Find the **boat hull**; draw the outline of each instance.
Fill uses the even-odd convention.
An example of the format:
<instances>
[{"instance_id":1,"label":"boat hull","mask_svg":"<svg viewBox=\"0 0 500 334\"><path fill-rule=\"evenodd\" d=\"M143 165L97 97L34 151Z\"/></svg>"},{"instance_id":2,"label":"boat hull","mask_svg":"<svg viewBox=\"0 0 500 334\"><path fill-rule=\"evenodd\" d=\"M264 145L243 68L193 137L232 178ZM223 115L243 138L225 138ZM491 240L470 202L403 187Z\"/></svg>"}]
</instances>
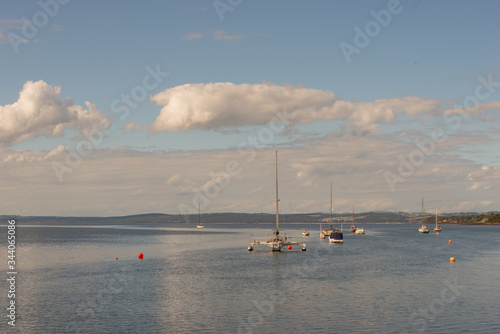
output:
<instances>
[{"instance_id":1,"label":"boat hull","mask_svg":"<svg viewBox=\"0 0 500 334\"><path fill-rule=\"evenodd\" d=\"M330 234L329 241L331 243L342 243L344 242L343 233L341 232L333 232Z\"/></svg>"},{"instance_id":2,"label":"boat hull","mask_svg":"<svg viewBox=\"0 0 500 334\"><path fill-rule=\"evenodd\" d=\"M365 230L362 228L358 228L357 230L356 228L355 234L359 235L363 235L365 234Z\"/></svg>"},{"instance_id":3,"label":"boat hull","mask_svg":"<svg viewBox=\"0 0 500 334\"><path fill-rule=\"evenodd\" d=\"M273 251L280 252L283 247L288 248L286 247L293 246L300 246L302 251L306 251L306 245L305 243L289 241L290 240L277 239L273 238L267 241L263 241L253 240L248 248L249 251L253 251L255 247L255 246L260 245L266 246L271 248L272 250Z\"/></svg>"}]
</instances>

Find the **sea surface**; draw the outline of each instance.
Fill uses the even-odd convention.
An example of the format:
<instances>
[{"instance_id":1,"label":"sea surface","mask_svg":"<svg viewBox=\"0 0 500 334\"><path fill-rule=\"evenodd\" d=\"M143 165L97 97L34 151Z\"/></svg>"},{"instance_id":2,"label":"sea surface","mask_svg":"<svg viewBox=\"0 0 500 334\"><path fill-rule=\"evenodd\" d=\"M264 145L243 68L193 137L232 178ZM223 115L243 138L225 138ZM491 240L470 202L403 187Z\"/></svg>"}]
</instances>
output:
<instances>
[{"instance_id":1,"label":"sea surface","mask_svg":"<svg viewBox=\"0 0 500 334\"><path fill-rule=\"evenodd\" d=\"M0 333L441 333L500 333L500 226L466 226L444 225L441 233L418 234L418 225L383 224L365 225L366 235L356 235L344 229L345 244L331 244L319 238L319 225L282 225L281 232L307 244L307 252L296 249L273 252L263 246L252 252L246 251L251 238L263 239L269 233L273 225L225 224L211 224L202 229L195 229L194 224L79 226L68 224L49 226L22 225L18 223L16 234L16 279L16 328L7 325L7 284L4 279L0 286L3 313ZM7 254L6 224L1 227L1 249ZM302 227L311 231L310 237L301 237ZM7 264L1 266L6 277ZM138 259L138 253L144 253L144 259ZM450 262L450 257L456 257L456 262Z\"/></svg>"}]
</instances>

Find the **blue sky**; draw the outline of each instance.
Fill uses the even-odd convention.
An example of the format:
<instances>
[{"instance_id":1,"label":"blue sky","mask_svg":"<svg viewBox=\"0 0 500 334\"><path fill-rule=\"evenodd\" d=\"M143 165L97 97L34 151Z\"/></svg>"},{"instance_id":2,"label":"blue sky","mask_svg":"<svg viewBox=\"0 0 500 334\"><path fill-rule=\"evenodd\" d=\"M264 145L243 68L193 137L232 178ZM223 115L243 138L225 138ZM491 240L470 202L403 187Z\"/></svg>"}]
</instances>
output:
<instances>
[{"instance_id":1,"label":"blue sky","mask_svg":"<svg viewBox=\"0 0 500 334\"><path fill-rule=\"evenodd\" d=\"M272 168L274 150L279 148L285 188L290 186L290 212L327 211L328 182L338 183L338 211L348 211L354 202L360 210L417 210L420 196L428 197L429 205L443 211L487 211L499 209L500 165L500 88L499 3L495 1L344 1L147 1L43 1L3 2L0 13L0 171L0 182L13 196L4 192L0 211L13 214L82 215L112 215L152 212L177 213L195 206L196 194L215 186L217 195L204 201L204 212L234 211L251 212L272 211L272 205L257 203L264 195L257 185L264 171ZM233 159L243 168L226 182L224 177L210 177ZM117 113L116 99L146 92L126 113ZM90 143L90 154L81 153L86 141L82 134L100 130L104 137ZM248 161L237 150L242 147L256 147L257 156ZM370 40L367 46L356 44L358 28ZM419 150L419 144L431 139L434 146L430 151ZM401 158L409 161L415 171L403 173ZM358 50L346 57L340 46L348 44ZM286 125L275 119L278 112L291 115ZM67 164L71 152L79 153L79 163ZM438 142L432 135L438 128L447 138ZM155 82L150 73L155 71L162 73ZM384 18L385 24L377 22L373 13ZM30 33L25 18L37 29Z\"/></svg>"}]
</instances>

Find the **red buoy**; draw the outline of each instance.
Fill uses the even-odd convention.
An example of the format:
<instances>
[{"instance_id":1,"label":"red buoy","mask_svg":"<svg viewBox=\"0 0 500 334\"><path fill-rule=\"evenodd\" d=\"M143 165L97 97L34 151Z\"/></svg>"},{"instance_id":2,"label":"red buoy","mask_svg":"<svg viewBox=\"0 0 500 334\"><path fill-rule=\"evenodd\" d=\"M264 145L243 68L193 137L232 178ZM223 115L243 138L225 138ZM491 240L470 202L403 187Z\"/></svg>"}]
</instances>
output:
<instances>
[{"instance_id":1,"label":"red buoy","mask_svg":"<svg viewBox=\"0 0 500 334\"><path fill-rule=\"evenodd\" d=\"M291 244L290 246L289 244L288 249L291 250L292 248Z\"/></svg>"},{"instance_id":2,"label":"red buoy","mask_svg":"<svg viewBox=\"0 0 500 334\"><path fill-rule=\"evenodd\" d=\"M452 242L452 240L449 240L450 245Z\"/></svg>"},{"instance_id":3,"label":"red buoy","mask_svg":"<svg viewBox=\"0 0 500 334\"><path fill-rule=\"evenodd\" d=\"M116 257L116 260L118 260L118 257Z\"/></svg>"},{"instance_id":4,"label":"red buoy","mask_svg":"<svg viewBox=\"0 0 500 334\"><path fill-rule=\"evenodd\" d=\"M143 259L143 253L139 253L138 256L139 259Z\"/></svg>"}]
</instances>

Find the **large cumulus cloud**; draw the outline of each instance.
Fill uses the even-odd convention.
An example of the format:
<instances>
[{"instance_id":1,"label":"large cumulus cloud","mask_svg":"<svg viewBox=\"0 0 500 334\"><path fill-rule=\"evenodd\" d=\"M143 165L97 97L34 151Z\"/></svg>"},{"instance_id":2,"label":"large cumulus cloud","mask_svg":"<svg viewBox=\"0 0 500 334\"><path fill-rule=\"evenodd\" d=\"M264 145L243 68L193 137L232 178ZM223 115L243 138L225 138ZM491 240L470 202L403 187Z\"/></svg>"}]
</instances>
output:
<instances>
[{"instance_id":1,"label":"large cumulus cloud","mask_svg":"<svg viewBox=\"0 0 500 334\"><path fill-rule=\"evenodd\" d=\"M151 96L151 100L161 107L161 112L154 122L148 127L151 132L169 131L174 132L196 129L209 130L266 124L275 118L276 113L286 111L287 120L291 125L309 123L317 121L340 120L348 122L360 129L369 130L377 128L379 124L392 122L399 114L413 117L424 115L436 116L446 114L461 114L464 119L469 115L484 114L500 108L500 102L480 102L471 107L466 107L456 102L451 106L435 99L410 96L376 100L368 102L355 102L340 100L332 91L305 88L300 86L286 85L281 86L270 83L252 84L237 84L226 82L217 83L207 83L187 84L171 88Z\"/></svg>"},{"instance_id":2,"label":"large cumulus cloud","mask_svg":"<svg viewBox=\"0 0 500 334\"><path fill-rule=\"evenodd\" d=\"M152 96L151 100L162 108L160 114L150 127L153 132L170 131L184 131L192 129L218 129L226 127L234 127L252 125L262 125L271 121L275 113L284 109L291 113L308 114L310 118L324 118L327 110L335 101L335 96L332 92L305 88L288 85L280 86L269 83L255 84L236 84L227 82L221 83L195 84L187 84L171 88Z\"/></svg>"},{"instance_id":3,"label":"large cumulus cloud","mask_svg":"<svg viewBox=\"0 0 500 334\"><path fill-rule=\"evenodd\" d=\"M278 111L286 110L290 123L299 124L338 119L351 121L356 126L361 128L370 126L375 122L380 121L389 122L399 113L405 113L411 117L425 112L436 112L440 106L437 100L414 97L409 97L379 100L372 102L351 102L339 100L333 92L290 85L279 86L271 83L251 84L237 84L225 82L202 84L187 84L171 88L152 96L151 100L162 108L160 114L150 127L151 132L172 131L186 131L192 129L201 129L205 130L252 125L262 125L270 122Z\"/></svg>"},{"instance_id":4,"label":"large cumulus cloud","mask_svg":"<svg viewBox=\"0 0 500 334\"><path fill-rule=\"evenodd\" d=\"M65 129L74 129L83 133L99 129L104 128L109 124L109 120L97 109L95 105L89 102L85 102L85 108L75 104L71 98L62 99L61 94L61 87L56 86L52 86L41 80L36 82L27 81L20 92L18 100L12 104L0 106L0 144L12 144L24 141L39 136L54 137L63 136Z\"/></svg>"}]
</instances>

